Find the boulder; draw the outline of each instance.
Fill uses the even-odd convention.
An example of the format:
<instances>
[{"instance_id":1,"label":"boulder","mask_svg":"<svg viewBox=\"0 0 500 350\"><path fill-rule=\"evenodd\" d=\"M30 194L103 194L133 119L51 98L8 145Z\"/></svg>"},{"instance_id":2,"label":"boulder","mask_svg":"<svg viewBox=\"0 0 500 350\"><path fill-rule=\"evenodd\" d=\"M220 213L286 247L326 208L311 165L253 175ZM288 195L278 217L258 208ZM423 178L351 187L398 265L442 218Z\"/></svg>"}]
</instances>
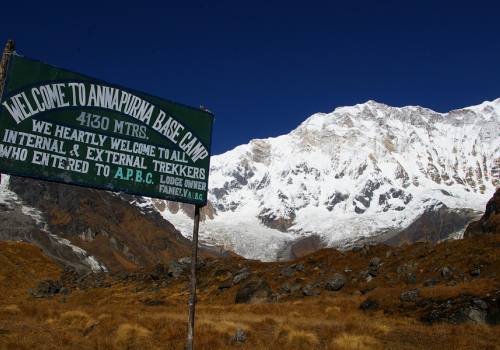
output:
<instances>
[{"instance_id":1,"label":"boulder","mask_svg":"<svg viewBox=\"0 0 500 350\"><path fill-rule=\"evenodd\" d=\"M141 302L147 306L160 306L165 305L165 301L164 301L160 299L147 299Z\"/></svg>"},{"instance_id":2,"label":"boulder","mask_svg":"<svg viewBox=\"0 0 500 350\"><path fill-rule=\"evenodd\" d=\"M432 287L440 282L440 279L435 277L428 279L424 281L423 285L426 287Z\"/></svg>"},{"instance_id":3,"label":"boulder","mask_svg":"<svg viewBox=\"0 0 500 350\"><path fill-rule=\"evenodd\" d=\"M169 270L168 267L162 264L157 264L150 273L150 278L155 281L167 279L169 277L168 270Z\"/></svg>"},{"instance_id":4,"label":"boulder","mask_svg":"<svg viewBox=\"0 0 500 350\"><path fill-rule=\"evenodd\" d=\"M44 298L51 297L59 293L63 287L61 282L60 281L50 280L44 280L40 282L39 282L36 288L37 289L29 289L28 291L33 297L38 298Z\"/></svg>"},{"instance_id":5,"label":"boulder","mask_svg":"<svg viewBox=\"0 0 500 350\"><path fill-rule=\"evenodd\" d=\"M250 272L246 271L245 271L237 273L235 276L234 276L232 281L233 285L237 285L238 284L242 281L246 279L250 276Z\"/></svg>"},{"instance_id":6,"label":"boulder","mask_svg":"<svg viewBox=\"0 0 500 350\"><path fill-rule=\"evenodd\" d=\"M339 273L336 273L327 281L325 285L325 289L332 291L337 291L343 288L345 284L346 281L345 276Z\"/></svg>"},{"instance_id":7,"label":"boulder","mask_svg":"<svg viewBox=\"0 0 500 350\"><path fill-rule=\"evenodd\" d=\"M446 266L441 269L441 274L442 278L447 280L451 278L453 273L451 269L451 268L448 267Z\"/></svg>"},{"instance_id":8,"label":"boulder","mask_svg":"<svg viewBox=\"0 0 500 350\"><path fill-rule=\"evenodd\" d=\"M402 292L400 296L400 300L404 302L415 302L417 299L420 293L420 290L417 288L415 289Z\"/></svg>"},{"instance_id":9,"label":"boulder","mask_svg":"<svg viewBox=\"0 0 500 350\"><path fill-rule=\"evenodd\" d=\"M465 315L468 321L471 322L481 324L485 324L486 322L487 315L487 311L479 307L470 307L466 308L462 311Z\"/></svg>"},{"instance_id":10,"label":"boulder","mask_svg":"<svg viewBox=\"0 0 500 350\"><path fill-rule=\"evenodd\" d=\"M374 266L379 267L381 263L381 259L377 257L375 257L371 259L369 264L370 266Z\"/></svg>"},{"instance_id":11,"label":"boulder","mask_svg":"<svg viewBox=\"0 0 500 350\"><path fill-rule=\"evenodd\" d=\"M272 290L268 284L265 280L252 280L254 281L249 281L241 285L237 292L235 299L235 303L252 303L267 302L272 294Z\"/></svg>"},{"instance_id":12,"label":"boulder","mask_svg":"<svg viewBox=\"0 0 500 350\"><path fill-rule=\"evenodd\" d=\"M415 274L411 272L406 275L406 283L409 284L415 284L417 283L417 279Z\"/></svg>"},{"instance_id":13,"label":"boulder","mask_svg":"<svg viewBox=\"0 0 500 350\"><path fill-rule=\"evenodd\" d=\"M294 264L283 268L280 273L280 274L286 277L290 277L294 275L297 272L302 272L304 269L304 265L302 264Z\"/></svg>"},{"instance_id":14,"label":"boulder","mask_svg":"<svg viewBox=\"0 0 500 350\"><path fill-rule=\"evenodd\" d=\"M304 296L315 296L320 294L319 291L315 290L311 285L308 284L302 288L302 292Z\"/></svg>"},{"instance_id":15,"label":"boulder","mask_svg":"<svg viewBox=\"0 0 500 350\"><path fill-rule=\"evenodd\" d=\"M232 337L232 341L236 342L237 343L242 343L246 341L247 337L247 332L244 330L240 328L238 328L235 332L235 333Z\"/></svg>"},{"instance_id":16,"label":"boulder","mask_svg":"<svg viewBox=\"0 0 500 350\"><path fill-rule=\"evenodd\" d=\"M378 301L374 299L369 298L367 299L361 303L359 308L364 311L371 311L379 309L380 306Z\"/></svg>"},{"instance_id":17,"label":"boulder","mask_svg":"<svg viewBox=\"0 0 500 350\"><path fill-rule=\"evenodd\" d=\"M189 267L189 264L184 264L177 261L173 261L169 264L168 271L168 275L177 278L184 274L184 273L188 271Z\"/></svg>"},{"instance_id":18,"label":"boulder","mask_svg":"<svg viewBox=\"0 0 500 350\"><path fill-rule=\"evenodd\" d=\"M477 268L473 268L470 272L470 276L475 277L479 277L481 273L481 269L478 267Z\"/></svg>"},{"instance_id":19,"label":"boulder","mask_svg":"<svg viewBox=\"0 0 500 350\"><path fill-rule=\"evenodd\" d=\"M295 283L290 286L290 292L293 293L297 291L301 290L302 286L300 283Z\"/></svg>"},{"instance_id":20,"label":"boulder","mask_svg":"<svg viewBox=\"0 0 500 350\"><path fill-rule=\"evenodd\" d=\"M379 268L381 264L381 259L377 257L375 257L371 259L369 263L368 274L373 277L375 277L377 276L379 272Z\"/></svg>"}]
</instances>

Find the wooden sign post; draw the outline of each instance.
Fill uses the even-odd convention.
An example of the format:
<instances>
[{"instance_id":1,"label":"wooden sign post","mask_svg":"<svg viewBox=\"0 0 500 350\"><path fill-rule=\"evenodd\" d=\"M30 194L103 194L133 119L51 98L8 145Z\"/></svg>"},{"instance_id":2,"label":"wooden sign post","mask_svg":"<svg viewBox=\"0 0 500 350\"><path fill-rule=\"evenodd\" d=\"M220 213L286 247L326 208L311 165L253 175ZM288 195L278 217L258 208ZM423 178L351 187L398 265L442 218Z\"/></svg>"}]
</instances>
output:
<instances>
[{"instance_id":1,"label":"wooden sign post","mask_svg":"<svg viewBox=\"0 0 500 350\"><path fill-rule=\"evenodd\" d=\"M191 270L190 292L189 303L188 331L187 336L187 343L186 350L193 350L194 339L195 321L196 297L196 287L197 281L196 276L197 260L198 242L198 238L200 215L200 206L195 205L194 221L192 243Z\"/></svg>"},{"instance_id":2,"label":"wooden sign post","mask_svg":"<svg viewBox=\"0 0 500 350\"><path fill-rule=\"evenodd\" d=\"M3 52L0 63L0 101L1 99L7 74L7 72L8 62L11 55L15 50L15 42L12 40L8 40L3 51ZM0 174L0 184L1 182L1 172Z\"/></svg>"}]
</instances>

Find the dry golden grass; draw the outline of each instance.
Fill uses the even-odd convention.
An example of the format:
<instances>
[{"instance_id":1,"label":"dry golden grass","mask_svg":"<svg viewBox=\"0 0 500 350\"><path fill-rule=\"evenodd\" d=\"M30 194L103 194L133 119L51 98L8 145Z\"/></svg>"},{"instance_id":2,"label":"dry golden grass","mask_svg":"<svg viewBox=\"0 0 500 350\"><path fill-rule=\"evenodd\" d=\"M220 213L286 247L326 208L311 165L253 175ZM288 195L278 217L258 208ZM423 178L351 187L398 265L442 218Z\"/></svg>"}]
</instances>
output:
<instances>
[{"instance_id":1,"label":"dry golden grass","mask_svg":"<svg viewBox=\"0 0 500 350\"><path fill-rule=\"evenodd\" d=\"M377 340L370 336L366 335L356 335L344 333L339 335L332 341L331 346L332 349L345 350L370 350L383 349L382 345Z\"/></svg>"},{"instance_id":2,"label":"dry golden grass","mask_svg":"<svg viewBox=\"0 0 500 350\"><path fill-rule=\"evenodd\" d=\"M408 318L384 316L381 312L368 315L350 306L344 306L344 298L327 297L303 303L299 306L287 303L267 305L267 311L261 309L262 305L226 306L199 305L196 332L197 349L292 349L484 349L496 349L500 333L499 327L471 325L443 325L428 326ZM55 298L43 304L26 298L16 313L4 314L0 320L0 349L182 349L185 341L186 325L186 303L181 302L178 306L160 307L147 307L131 302L126 305L111 303L97 307L80 305L79 295L72 295L65 304ZM243 329L247 334L247 340L240 345L231 340L237 329ZM321 304L329 305L330 310L327 314ZM48 306L53 311L47 312Z\"/></svg>"},{"instance_id":3,"label":"dry golden grass","mask_svg":"<svg viewBox=\"0 0 500 350\"><path fill-rule=\"evenodd\" d=\"M136 290L137 283L118 283L109 288L83 291L73 290L70 295L43 299L34 299L26 292L26 288L33 288L39 279L54 278L59 269L36 249L22 243L5 245L0 244L0 290L3 294L0 300L0 350L18 350L81 349L85 350L146 349L180 350L184 348L187 325L187 280L174 282L168 288ZM279 303L245 305L234 303L234 289L218 294L216 286L219 280L213 276L214 287L202 279L206 286L200 293L197 315L195 341L197 350L219 350L230 349L253 350L318 350L413 349L440 350L499 349L500 326L464 324L459 325L441 324L430 326L396 312L390 315L380 311L366 313L359 310L359 305L366 297L351 294L355 287L348 284L341 293L324 292L316 297L286 300ZM495 251L484 249L483 254L465 259L465 240L462 245L452 242L450 246L461 255L461 259L450 256L445 261L446 246L434 248L435 265L451 264L463 270L478 259L488 259L491 274L497 270ZM496 281L485 277L474 281L460 283L454 286L441 285L423 290L422 295L429 297L454 296L464 292L473 294L486 292L497 286ZM354 269L366 268L366 261L370 256L361 259L358 254L342 254L328 249L314 255L315 259L341 268L347 265ZM384 266L389 276L405 255L405 262L414 257L421 269L430 271L433 265L419 258L421 252L428 248L423 245L414 247L402 247L393 260L386 260ZM383 286L379 277L372 284L378 288L369 293L391 310L398 310L400 290L408 286ZM275 266L278 272L282 265L254 263L252 269L266 268L266 277L276 289L278 276L269 266ZM239 328L248 334L245 343L236 343L232 338ZM141 302L146 299L159 299L165 301L164 305L150 307ZM375 247L372 255L385 256L385 250Z\"/></svg>"},{"instance_id":4,"label":"dry golden grass","mask_svg":"<svg viewBox=\"0 0 500 350\"><path fill-rule=\"evenodd\" d=\"M148 341L152 333L147 329L141 326L134 324L124 323L119 326L116 332L115 339L115 347L119 349L131 349L141 345Z\"/></svg>"}]
</instances>

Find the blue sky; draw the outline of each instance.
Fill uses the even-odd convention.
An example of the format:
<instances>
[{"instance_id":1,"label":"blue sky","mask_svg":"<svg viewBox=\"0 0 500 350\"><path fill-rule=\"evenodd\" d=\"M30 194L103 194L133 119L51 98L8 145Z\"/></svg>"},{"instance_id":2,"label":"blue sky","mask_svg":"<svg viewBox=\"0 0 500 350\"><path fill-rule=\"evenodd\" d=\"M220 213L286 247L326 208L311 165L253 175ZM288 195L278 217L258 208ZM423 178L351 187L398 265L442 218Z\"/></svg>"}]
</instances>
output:
<instances>
[{"instance_id":1,"label":"blue sky","mask_svg":"<svg viewBox=\"0 0 500 350\"><path fill-rule=\"evenodd\" d=\"M19 53L45 62L190 105L208 107L216 115L212 152L218 154L255 138L263 138L287 133L314 112L329 112L338 106L360 103L372 99L392 105L422 105L442 112L500 97L500 6L494 2L472 1L462 3L458 1L262 1L237 1L91 2L51 2L9 1L2 5L0 40L15 39Z\"/></svg>"}]
</instances>

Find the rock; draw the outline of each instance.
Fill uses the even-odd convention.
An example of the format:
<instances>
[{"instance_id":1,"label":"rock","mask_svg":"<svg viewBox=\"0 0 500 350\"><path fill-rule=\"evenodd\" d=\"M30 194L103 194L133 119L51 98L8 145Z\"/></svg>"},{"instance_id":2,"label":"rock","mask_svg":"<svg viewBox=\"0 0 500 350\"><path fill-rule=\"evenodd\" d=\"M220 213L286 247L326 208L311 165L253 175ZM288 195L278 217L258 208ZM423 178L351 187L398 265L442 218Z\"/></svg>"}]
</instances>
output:
<instances>
[{"instance_id":1,"label":"rock","mask_svg":"<svg viewBox=\"0 0 500 350\"><path fill-rule=\"evenodd\" d=\"M180 260L170 262L168 266L168 273L167 271L168 276L175 277L173 278L178 278L184 274L184 273L188 272L191 267L191 258L189 257L185 257L183 258L178 259ZM196 263L196 269L201 269L204 265L205 267L205 261L200 257L199 257Z\"/></svg>"},{"instance_id":2,"label":"rock","mask_svg":"<svg viewBox=\"0 0 500 350\"><path fill-rule=\"evenodd\" d=\"M286 294L291 292L290 286L288 282L285 283L280 286L279 291L280 293L284 293Z\"/></svg>"},{"instance_id":3,"label":"rock","mask_svg":"<svg viewBox=\"0 0 500 350\"><path fill-rule=\"evenodd\" d=\"M250 272L246 271L245 271L238 273L234 276L232 281L233 285L237 285L238 284L242 281L246 279L250 276Z\"/></svg>"},{"instance_id":4,"label":"rock","mask_svg":"<svg viewBox=\"0 0 500 350\"><path fill-rule=\"evenodd\" d=\"M378 274L378 267L376 266L370 266L368 270L368 275L369 273L370 277L376 277Z\"/></svg>"},{"instance_id":5,"label":"rock","mask_svg":"<svg viewBox=\"0 0 500 350\"><path fill-rule=\"evenodd\" d=\"M379 268L381 263L381 259L377 257L375 257L371 259L369 263L368 274L369 272L370 276L375 277L378 275Z\"/></svg>"},{"instance_id":6,"label":"rock","mask_svg":"<svg viewBox=\"0 0 500 350\"><path fill-rule=\"evenodd\" d=\"M241 343L245 342L247 338L247 334L246 331L240 328L238 328L235 333L232 337L232 339L234 342Z\"/></svg>"},{"instance_id":7,"label":"rock","mask_svg":"<svg viewBox=\"0 0 500 350\"><path fill-rule=\"evenodd\" d=\"M290 277L294 275L297 272L302 272L304 269L304 265L302 264L294 264L283 268L280 273L280 274L286 277Z\"/></svg>"},{"instance_id":8,"label":"rock","mask_svg":"<svg viewBox=\"0 0 500 350\"><path fill-rule=\"evenodd\" d=\"M320 294L319 291L314 290L312 286L308 284L303 288L302 287L302 292L304 296L315 296Z\"/></svg>"},{"instance_id":9,"label":"rock","mask_svg":"<svg viewBox=\"0 0 500 350\"><path fill-rule=\"evenodd\" d=\"M189 266L189 265L181 263L177 261L172 261L169 265L168 271L168 275L177 278L184 274L188 270Z\"/></svg>"},{"instance_id":10,"label":"rock","mask_svg":"<svg viewBox=\"0 0 500 350\"><path fill-rule=\"evenodd\" d=\"M234 273L234 275L242 274L245 273L250 272L250 269L248 267L244 267Z\"/></svg>"},{"instance_id":11,"label":"rock","mask_svg":"<svg viewBox=\"0 0 500 350\"><path fill-rule=\"evenodd\" d=\"M385 255L387 257L385 258L390 258L393 254L394 253L390 250L388 250Z\"/></svg>"},{"instance_id":12,"label":"rock","mask_svg":"<svg viewBox=\"0 0 500 350\"><path fill-rule=\"evenodd\" d=\"M364 295L376 289L374 286L369 286L371 287L364 288L360 290L361 294Z\"/></svg>"},{"instance_id":13,"label":"rock","mask_svg":"<svg viewBox=\"0 0 500 350\"><path fill-rule=\"evenodd\" d=\"M377 310L379 307L380 306L378 301L374 299L369 298L367 299L361 303L359 308L364 311L370 311Z\"/></svg>"},{"instance_id":14,"label":"rock","mask_svg":"<svg viewBox=\"0 0 500 350\"><path fill-rule=\"evenodd\" d=\"M488 308L488 304L483 300L478 298L474 298L476 299L473 299L473 304L480 309L485 310L489 309Z\"/></svg>"},{"instance_id":15,"label":"rock","mask_svg":"<svg viewBox=\"0 0 500 350\"><path fill-rule=\"evenodd\" d=\"M301 290L302 286L300 283L295 283L290 287L290 291L291 293Z\"/></svg>"},{"instance_id":16,"label":"rock","mask_svg":"<svg viewBox=\"0 0 500 350\"><path fill-rule=\"evenodd\" d=\"M179 261L176 261L180 264L186 265L190 265L191 263L191 257L183 257L177 260Z\"/></svg>"},{"instance_id":17,"label":"rock","mask_svg":"<svg viewBox=\"0 0 500 350\"><path fill-rule=\"evenodd\" d=\"M45 281L41 281L38 285L37 290L39 293L51 294L55 294L59 292L62 286L60 281L46 280Z\"/></svg>"},{"instance_id":18,"label":"rock","mask_svg":"<svg viewBox=\"0 0 500 350\"><path fill-rule=\"evenodd\" d=\"M36 289L29 289L28 291L33 297L38 298L44 298L51 297L59 293L63 287L61 281L49 280L44 280L40 282L39 283Z\"/></svg>"},{"instance_id":19,"label":"rock","mask_svg":"<svg viewBox=\"0 0 500 350\"><path fill-rule=\"evenodd\" d=\"M337 291L343 288L345 284L345 276L341 274L337 273L336 273L327 281L324 288L330 291Z\"/></svg>"},{"instance_id":20,"label":"rock","mask_svg":"<svg viewBox=\"0 0 500 350\"><path fill-rule=\"evenodd\" d=\"M422 320L429 323L440 322L446 322L454 324L458 324L466 322L471 322L481 324L487 323L492 324L498 324L498 307L500 304L495 297L493 298L487 294L485 299L474 297L467 295L461 295L452 299L443 300L435 299L428 299L426 305L426 313L423 315ZM496 302L499 305L495 306Z\"/></svg>"},{"instance_id":21,"label":"rock","mask_svg":"<svg viewBox=\"0 0 500 350\"><path fill-rule=\"evenodd\" d=\"M474 269L470 271L470 276L475 277L479 277L481 273L481 271L479 267L478 268L474 268Z\"/></svg>"},{"instance_id":22,"label":"rock","mask_svg":"<svg viewBox=\"0 0 500 350\"><path fill-rule=\"evenodd\" d=\"M169 284L170 284L168 280L164 280L162 281L157 285L161 288L165 288L169 286Z\"/></svg>"},{"instance_id":23,"label":"rock","mask_svg":"<svg viewBox=\"0 0 500 350\"><path fill-rule=\"evenodd\" d=\"M416 262L410 262L406 263L397 267L397 274L400 275L404 275L410 272L414 272L417 268L418 267L418 263Z\"/></svg>"},{"instance_id":24,"label":"rock","mask_svg":"<svg viewBox=\"0 0 500 350\"><path fill-rule=\"evenodd\" d=\"M420 291L417 287L417 289L410 290L402 292L400 296L400 300L404 302L415 302L417 299L420 293Z\"/></svg>"},{"instance_id":25,"label":"rock","mask_svg":"<svg viewBox=\"0 0 500 350\"><path fill-rule=\"evenodd\" d=\"M360 279L366 279L370 276L369 271L360 271L359 274Z\"/></svg>"},{"instance_id":26,"label":"rock","mask_svg":"<svg viewBox=\"0 0 500 350\"><path fill-rule=\"evenodd\" d=\"M152 272L150 274L150 278L155 281L165 279L169 277L168 270L168 269L165 265L161 264L157 264L154 268Z\"/></svg>"},{"instance_id":27,"label":"rock","mask_svg":"<svg viewBox=\"0 0 500 350\"><path fill-rule=\"evenodd\" d=\"M426 287L431 287L439 283L441 279L433 277L435 278L431 278L424 281L423 285Z\"/></svg>"},{"instance_id":28,"label":"rock","mask_svg":"<svg viewBox=\"0 0 500 350\"><path fill-rule=\"evenodd\" d=\"M379 267L381 263L381 259L377 257L375 257L371 259L369 264L370 266L374 266Z\"/></svg>"},{"instance_id":29,"label":"rock","mask_svg":"<svg viewBox=\"0 0 500 350\"><path fill-rule=\"evenodd\" d=\"M409 284L415 284L417 283L417 279L415 274L413 273L408 273L406 277L406 283Z\"/></svg>"},{"instance_id":30,"label":"rock","mask_svg":"<svg viewBox=\"0 0 500 350\"><path fill-rule=\"evenodd\" d=\"M64 295L68 295L70 292L70 290L65 287L62 287L59 291L60 294Z\"/></svg>"},{"instance_id":31,"label":"rock","mask_svg":"<svg viewBox=\"0 0 500 350\"><path fill-rule=\"evenodd\" d=\"M132 277L127 271L120 271L113 276L115 280L121 281L125 281Z\"/></svg>"},{"instance_id":32,"label":"rock","mask_svg":"<svg viewBox=\"0 0 500 350\"><path fill-rule=\"evenodd\" d=\"M157 299L147 299L141 302L147 306L160 306L165 304L165 301Z\"/></svg>"},{"instance_id":33,"label":"rock","mask_svg":"<svg viewBox=\"0 0 500 350\"><path fill-rule=\"evenodd\" d=\"M107 288L111 287L111 283L107 281L107 275L102 273L88 273L83 275L77 279L75 283L78 288L82 290L86 290L90 288ZM149 280L150 278L149 274L145 274L143 276Z\"/></svg>"},{"instance_id":34,"label":"rock","mask_svg":"<svg viewBox=\"0 0 500 350\"><path fill-rule=\"evenodd\" d=\"M486 322L487 312L484 310L479 308L471 307L470 307L463 310L469 321L480 324L485 324Z\"/></svg>"},{"instance_id":35,"label":"rock","mask_svg":"<svg viewBox=\"0 0 500 350\"><path fill-rule=\"evenodd\" d=\"M304 272L304 265L301 263L293 265L295 270L298 271L302 272L303 270Z\"/></svg>"},{"instance_id":36,"label":"rock","mask_svg":"<svg viewBox=\"0 0 500 350\"><path fill-rule=\"evenodd\" d=\"M256 280L252 281L248 281L241 286L237 292L235 299L235 303L255 303L264 302L268 301L272 293L271 289L267 282L263 280Z\"/></svg>"},{"instance_id":37,"label":"rock","mask_svg":"<svg viewBox=\"0 0 500 350\"><path fill-rule=\"evenodd\" d=\"M226 279L219 285L218 289L222 290L225 289L231 288L233 286L233 282L232 279Z\"/></svg>"},{"instance_id":38,"label":"rock","mask_svg":"<svg viewBox=\"0 0 500 350\"><path fill-rule=\"evenodd\" d=\"M441 270L441 275L443 278L448 280L449 279L452 277L452 270L448 267L443 267Z\"/></svg>"},{"instance_id":39,"label":"rock","mask_svg":"<svg viewBox=\"0 0 500 350\"><path fill-rule=\"evenodd\" d=\"M102 279L98 279L94 281L94 288L109 288L111 287L111 283Z\"/></svg>"}]
</instances>

